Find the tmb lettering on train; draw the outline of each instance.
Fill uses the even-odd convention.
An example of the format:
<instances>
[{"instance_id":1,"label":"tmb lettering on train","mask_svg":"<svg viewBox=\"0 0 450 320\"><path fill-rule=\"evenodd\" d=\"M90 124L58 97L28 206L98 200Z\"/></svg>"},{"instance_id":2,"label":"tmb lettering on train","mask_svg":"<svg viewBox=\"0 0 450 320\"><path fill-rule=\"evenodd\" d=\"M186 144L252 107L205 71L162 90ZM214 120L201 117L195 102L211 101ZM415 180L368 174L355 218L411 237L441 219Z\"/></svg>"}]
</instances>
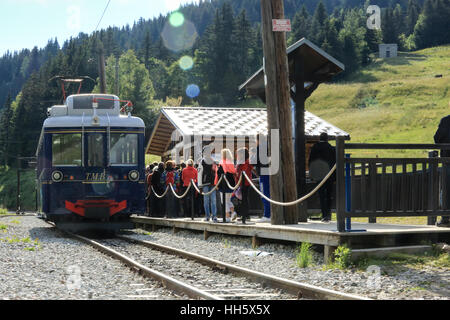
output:
<instances>
[{"instance_id":1,"label":"tmb lettering on train","mask_svg":"<svg viewBox=\"0 0 450 320\"><path fill-rule=\"evenodd\" d=\"M63 229L75 231L94 229L118 230L132 227L129 219L132 213L141 213L145 211L145 157L144 152L145 124L141 119L124 113L119 98L113 95L95 94L81 94L69 96L64 105L57 105L49 109L48 116L43 126L37 151L38 162L37 175L39 194L38 198L39 212L43 218L55 222L57 226Z\"/></svg>"}]
</instances>

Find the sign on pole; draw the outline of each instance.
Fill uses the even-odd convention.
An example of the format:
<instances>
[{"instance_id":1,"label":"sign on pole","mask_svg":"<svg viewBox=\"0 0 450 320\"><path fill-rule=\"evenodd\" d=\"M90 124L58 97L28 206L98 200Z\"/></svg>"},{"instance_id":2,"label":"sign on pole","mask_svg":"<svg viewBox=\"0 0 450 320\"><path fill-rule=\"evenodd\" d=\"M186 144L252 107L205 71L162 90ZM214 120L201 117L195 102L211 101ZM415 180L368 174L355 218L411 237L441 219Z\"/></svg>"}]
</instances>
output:
<instances>
[{"instance_id":1,"label":"sign on pole","mask_svg":"<svg viewBox=\"0 0 450 320\"><path fill-rule=\"evenodd\" d=\"M292 32L291 21L290 19L274 19L272 20L273 24L273 31L276 32Z\"/></svg>"}]
</instances>

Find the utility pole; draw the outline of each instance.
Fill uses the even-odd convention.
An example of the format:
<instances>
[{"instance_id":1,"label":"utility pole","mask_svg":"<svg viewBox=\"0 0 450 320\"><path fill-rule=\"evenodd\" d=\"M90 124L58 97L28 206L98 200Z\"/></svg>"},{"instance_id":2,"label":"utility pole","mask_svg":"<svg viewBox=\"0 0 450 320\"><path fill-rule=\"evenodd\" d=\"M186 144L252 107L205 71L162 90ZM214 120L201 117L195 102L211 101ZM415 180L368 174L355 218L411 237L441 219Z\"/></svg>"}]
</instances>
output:
<instances>
[{"instance_id":1,"label":"utility pole","mask_svg":"<svg viewBox=\"0 0 450 320\"><path fill-rule=\"evenodd\" d=\"M105 61L103 47L100 43L99 54L99 68L100 88L100 93L105 94L106 94L106 78Z\"/></svg>"},{"instance_id":2,"label":"utility pole","mask_svg":"<svg viewBox=\"0 0 450 320\"><path fill-rule=\"evenodd\" d=\"M120 92L119 85L119 55L116 55L115 75L115 95L118 96L119 96Z\"/></svg>"},{"instance_id":3,"label":"utility pole","mask_svg":"<svg viewBox=\"0 0 450 320\"><path fill-rule=\"evenodd\" d=\"M268 114L269 135L272 129L279 130L280 134L280 144L279 148L281 153L280 173L270 176L271 186L271 196L275 201L288 202L293 201L297 199L296 175L295 171L292 128L292 116L290 98L290 90L288 60L287 54L286 37L285 32L273 32L273 19L284 19L284 5L283 0L261 0L263 40L265 63L266 98ZM272 205L272 224L298 224L297 206L292 206L283 208Z\"/></svg>"}]
</instances>

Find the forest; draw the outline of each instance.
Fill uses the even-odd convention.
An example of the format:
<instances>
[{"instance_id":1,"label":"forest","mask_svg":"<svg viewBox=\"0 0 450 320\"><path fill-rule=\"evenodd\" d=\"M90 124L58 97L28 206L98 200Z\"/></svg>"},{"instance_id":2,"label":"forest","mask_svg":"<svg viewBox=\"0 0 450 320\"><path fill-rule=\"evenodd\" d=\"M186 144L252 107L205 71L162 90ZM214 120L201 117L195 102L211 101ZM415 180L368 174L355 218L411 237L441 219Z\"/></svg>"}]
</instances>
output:
<instances>
[{"instance_id":1,"label":"forest","mask_svg":"<svg viewBox=\"0 0 450 320\"><path fill-rule=\"evenodd\" d=\"M5 165L15 165L17 157L34 155L42 124L46 117L47 109L53 105L62 103L61 89L56 81L48 81L55 76L87 76L98 80L98 59L102 52L107 58L106 72L108 92L115 92L115 66L119 63L119 94L122 99L130 100L135 104L134 115L142 117L146 123L148 136L152 130L160 107L165 105L238 106L244 103L247 97L237 89L247 78L261 67L263 55L260 20L259 0L203 0L198 3L182 6L178 12L148 20L142 18L131 26L111 27L96 32L90 35L81 33L76 37L60 43L58 39L51 39L44 48L23 49L19 52L8 52L0 58L0 104L2 108L0 119L0 161ZM371 63L380 43L398 43L400 51L416 50L450 43L450 0L375 0L369 1L345 0L284 0L286 16L292 19L293 31L287 34L289 45L305 37L345 64L347 71L334 81L345 81L351 79L353 73ZM382 9L382 21L381 30L371 30L367 28L367 5L378 4ZM85 82L82 93L98 92L98 86L92 82Z\"/></svg>"}]
</instances>

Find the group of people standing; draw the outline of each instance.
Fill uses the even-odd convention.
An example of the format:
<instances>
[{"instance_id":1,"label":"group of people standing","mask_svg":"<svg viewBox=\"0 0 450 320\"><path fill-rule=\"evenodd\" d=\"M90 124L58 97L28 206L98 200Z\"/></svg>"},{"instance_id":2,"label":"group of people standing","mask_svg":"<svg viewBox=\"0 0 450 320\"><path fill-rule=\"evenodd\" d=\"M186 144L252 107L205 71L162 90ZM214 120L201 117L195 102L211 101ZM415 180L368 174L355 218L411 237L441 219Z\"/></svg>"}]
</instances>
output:
<instances>
[{"instance_id":1,"label":"group of people standing","mask_svg":"<svg viewBox=\"0 0 450 320\"><path fill-rule=\"evenodd\" d=\"M261 180L261 188L266 195L270 197L268 177L259 175L261 166L257 160L255 166L251 164L249 148L242 148L236 151L236 162L230 149L221 150L221 160L217 162L212 157L212 147L206 146L203 150L203 158L196 164L192 159L178 165L172 160L163 163L155 163L147 167L147 210L150 216L171 218L182 217L191 218L204 216L206 221L218 222L218 205L217 201L221 201L226 213L226 222L235 222L239 220L245 225L250 218L250 205L249 200L250 182L241 174L245 173L251 179L256 176ZM261 221L270 222L270 204L264 200L265 216ZM170 189L164 197L160 198L171 184L177 195L182 196L187 195L179 201ZM192 181L202 193L197 192L193 186L189 187Z\"/></svg>"},{"instance_id":2,"label":"group of people standing","mask_svg":"<svg viewBox=\"0 0 450 320\"><path fill-rule=\"evenodd\" d=\"M148 213L152 216L163 216L167 218L182 217L195 217L204 216L206 221L218 222L217 199L219 195L226 212L226 222L235 222L239 213L243 225L249 220L250 205L249 200L250 182L243 176L244 172L251 179L256 176L260 179L260 188L266 197L270 198L270 179L260 158L260 147L266 147L257 136L257 148L252 149L242 148L236 151L236 163L230 149L221 150L221 160L217 163L212 157L212 147L208 146L203 149L203 158L196 165L192 159L178 166L173 160L165 163L154 163L147 168L148 204ZM336 150L328 141L328 134L322 133L320 137L320 141L313 146L309 157L310 171L310 176L318 176L314 180L321 181L329 172L336 162ZM331 218L332 196L336 177L334 173L323 185L319 190L319 195L322 214L322 222L329 222ZM450 116L442 118L439 128L434 137L436 144L450 143ZM263 198L264 216L259 222L271 222L270 203ZM450 217L445 215L437 225L441 227L450 227ZM187 195L178 202L171 190L166 193L168 185L172 185L177 195ZM446 181L450 181L450 165L444 164ZM450 157L450 150L442 150L441 157ZM442 196L450 204L450 191ZM162 195L166 192L165 198L159 198L155 194ZM190 187L192 181L196 184L197 188ZM195 192L198 188L202 193ZM226 179L221 179L222 175Z\"/></svg>"},{"instance_id":3,"label":"group of people standing","mask_svg":"<svg viewBox=\"0 0 450 320\"><path fill-rule=\"evenodd\" d=\"M172 184L174 191L178 194L184 194L187 190L190 184L191 179L197 182L198 171L194 166L194 162L191 160L178 166L174 161L170 160L164 163L154 163L148 166L146 170L147 190L147 212L153 216L170 218L179 217L182 212L186 216L194 216L198 210L197 206L193 209L189 204L192 199L192 192L189 192L186 197L178 201L176 197L168 188ZM164 196L160 198L156 195Z\"/></svg>"}]
</instances>

